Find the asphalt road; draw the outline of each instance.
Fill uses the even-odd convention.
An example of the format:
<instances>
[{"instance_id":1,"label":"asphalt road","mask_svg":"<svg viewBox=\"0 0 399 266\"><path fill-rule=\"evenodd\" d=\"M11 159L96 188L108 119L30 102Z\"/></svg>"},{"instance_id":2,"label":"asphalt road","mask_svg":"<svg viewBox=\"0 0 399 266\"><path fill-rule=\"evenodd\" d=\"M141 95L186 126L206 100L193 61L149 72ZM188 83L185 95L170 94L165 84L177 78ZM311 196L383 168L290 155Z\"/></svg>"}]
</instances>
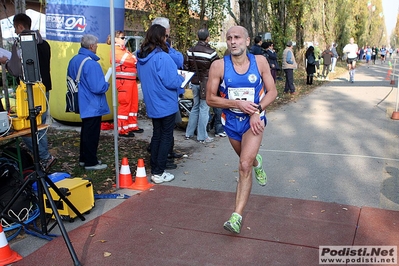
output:
<instances>
[{"instance_id":1,"label":"asphalt road","mask_svg":"<svg viewBox=\"0 0 399 266\"><path fill-rule=\"evenodd\" d=\"M346 76L326 82L312 93L300 97L295 101L267 114L268 123L259 153L263 156L264 166L268 176L268 185L261 187L254 182L252 190L253 194L332 202L360 206L367 206L393 210L399 210L399 158L398 149L399 121L390 118L396 107L397 88L397 75L395 85L386 79L389 68L387 64L378 63L369 67L365 65L358 67L354 83L348 82ZM166 185L234 192L238 175L238 158L232 149L228 140L219 138L214 143L203 145L191 140L184 140L184 132L175 132L175 143L194 151L180 163L178 169L171 171L177 178Z\"/></svg>"}]
</instances>

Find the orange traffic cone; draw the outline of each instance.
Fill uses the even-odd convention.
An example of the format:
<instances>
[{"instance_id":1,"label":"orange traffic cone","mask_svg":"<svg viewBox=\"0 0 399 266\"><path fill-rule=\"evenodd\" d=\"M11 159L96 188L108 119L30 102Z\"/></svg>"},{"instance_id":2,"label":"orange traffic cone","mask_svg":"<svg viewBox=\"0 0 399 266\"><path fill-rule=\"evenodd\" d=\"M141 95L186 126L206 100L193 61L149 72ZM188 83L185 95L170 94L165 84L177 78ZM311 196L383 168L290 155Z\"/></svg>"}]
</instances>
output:
<instances>
[{"instance_id":1,"label":"orange traffic cone","mask_svg":"<svg viewBox=\"0 0 399 266\"><path fill-rule=\"evenodd\" d=\"M391 119L395 120L399 120L399 112L398 111L394 111L392 114Z\"/></svg>"},{"instance_id":2,"label":"orange traffic cone","mask_svg":"<svg viewBox=\"0 0 399 266\"><path fill-rule=\"evenodd\" d=\"M18 253L12 250L11 249L9 245L1 224L0 225L0 265L7 265L17 261L21 260L22 258Z\"/></svg>"},{"instance_id":3,"label":"orange traffic cone","mask_svg":"<svg viewBox=\"0 0 399 266\"><path fill-rule=\"evenodd\" d=\"M386 80L390 80L391 75L392 71L390 68L387 73L387 75L385 79Z\"/></svg>"},{"instance_id":4,"label":"orange traffic cone","mask_svg":"<svg viewBox=\"0 0 399 266\"><path fill-rule=\"evenodd\" d=\"M125 156L122 160L122 163L119 175L119 187L122 188L129 188L133 183L132 177L130 169L128 162L128 160Z\"/></svg>"},{"instance_id":5,"label":"orange traffic cone","mask_svg":"<svg viewBox=\"0 0 399 266\"><path fill-rule=\"evenodd\" d=\"M153 184L149 183L146 175L146 171L144 165L144 160L142 159L138 159L137 169L136 176L134 184L129 187L130 189L139 190L146 190L153 186Z\"/></svg>"}]
</instances>

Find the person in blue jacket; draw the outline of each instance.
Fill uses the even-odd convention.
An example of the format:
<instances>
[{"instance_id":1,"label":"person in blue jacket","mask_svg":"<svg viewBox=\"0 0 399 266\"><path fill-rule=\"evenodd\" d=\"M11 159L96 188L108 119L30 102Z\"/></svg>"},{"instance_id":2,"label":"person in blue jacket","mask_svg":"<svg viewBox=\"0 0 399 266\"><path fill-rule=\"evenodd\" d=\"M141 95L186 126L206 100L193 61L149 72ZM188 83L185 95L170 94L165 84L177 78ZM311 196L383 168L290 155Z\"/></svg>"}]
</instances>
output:
<instances>
[{"instance_id":1,"label":"person in blue jacket","mask_svg":"<svg viewBox=\"0 0 399 266\"><path fill-rule=\"evenodd\" d=\"M173 140L173 132L175 124L175 117L178 110L178 95L185 91L180 87L185 78L178 73L178 68L176 64L168 53L169 49L166 43L166 28L158 24L154 24L149 29L139 51L137 53L137 57L138 61L137 66L138 75L141 82L143 96L146 107L147 115L152 119L153 129L153 135L151 139L151 160L150 162L152 175L151 180L155 183L159 183L172 181L175 175L165 172L168 154Z\"/></svg>"},{"instance_id":2,"label":"person in blue jacket","mask_svg":"<svg viewBox=\"0 0 399 266\"><path fill-rule=\"evenodd\" d=\"M183 69L184 59L183 54L172 47L171 42L171 28L169 19L165 17L157 17L152 21L152 25L157 24L161 25L161 26L165 27L166 31L166 44L168 47L168 53L176 64L178 69ZM173 140L169 151L167 164L165 169L173 169L177 168L177 166L174 162L174 158L181 158L183 155L180 153L174 152L174 138ZM179 110L176 114L176 120L175 118L176 123L181 123L182 119L180 112Z\"/></svg>"},{"instance_id":3,"label":"person in blue jacket","mask_svg":"<svg viewBox=\"0 0 399 266\"><path fill-rule=\"evenodd\" d=\"M105 81L104 75L101 67L98 62L100 59L96 54L98 43L98 38L90 33L81 37L81 47L77 55L72 58L69 63L67 73L71 78L75 80L80 65L85 58L91 58L85 62L83 66L78 87L78 97L80 113L82 124L80 138L80 151L79 164L87 170L99 170L107 168L107 164L102 164L97 157L97 152L101 128L101 120L102 116L110 113L110 111L105 94L109 87L109 83Z\"/></svg>"}]
</instances>

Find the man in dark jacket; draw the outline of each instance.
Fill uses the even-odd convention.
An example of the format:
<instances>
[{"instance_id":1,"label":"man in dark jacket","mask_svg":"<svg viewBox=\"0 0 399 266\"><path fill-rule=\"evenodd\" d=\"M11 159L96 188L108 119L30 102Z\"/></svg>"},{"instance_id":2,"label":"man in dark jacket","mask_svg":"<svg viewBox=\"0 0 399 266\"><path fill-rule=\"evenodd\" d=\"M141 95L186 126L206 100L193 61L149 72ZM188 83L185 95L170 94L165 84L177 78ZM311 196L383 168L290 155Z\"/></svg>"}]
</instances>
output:
<instances>
[{"instance_id":1,"label":"man in dark jacket","mask_svg":"<svg viewBox=\"0 0 399 266\"><path fill-rule=\"evenodd\" d=\"M274 45L273 42L263 42L261 46L264 50L264 54L269 64L274 81L274 83L276 83L277 73L278 70L280 70L280 68L278 64L278 61L277 54L274 49Z\"/></svg>"},{"instance_id":2,"label":"man in dark jacket","mask_svg":"<svg viewBox=\"0 0 399 266\"><path fill-rule=\"evenodd\" d=\"M49 102L49 92L52 88L50 72L50 66L51 50L49 44L44 40L42 38L39 32L35 32L37 40L37 48L39 63L41 80L46 90L46 97ZM50 154L48 150L48 142L46 132L47 131L43 130L38 132L38 149L40 162L44 169L46 170L52 166L56 161L55 157ZM5 64L9 73L14 76L19 78L23 76L21 60L18 51L17 43L14 43L12 50L12 55L10 59L3 57L0 58L0 63ZM15 15L13 19L13 25L15 29L15 34L34 32L30 30L31 26L31 18L25 14L21 13ZM31 150L33 149L31 137L22 137L27 147ZM46 111L41 115L42 124L45 124L48 113L48 105Z\"/></svg>"},{"instance_id":3,"label":"man in dark jacket","mask_svg":"<svg viewBox=\"0 0 399 266\"><path fill-rule=\"evenodd\" d=\"M262 42L262 38L260 36L256 36L254 39L254 44L250 49L250 53L254 54L255 55L263 55L264 53L264 52L261 46Z\"/></svg>"},{"instance_id":4,"label":"man in dark jacket","mask_svg":"<svg viewBox=\"0 0 399 266\"><path fill-rule=\"evenodd\" d=\"M209 137L206 129L209 119L209 107L206 102L206 99L200 95L200 82L202 82L205 86L208 79L208 74L211 63L219 58L215 50L208 45L209 39L209 33L207 29L200 29L198 32L198 43L187 51L187 65L188 70L196 73L192 78L190 86L193 92L194 103L189 117L189 121L186 130L186 139L192 138L196 129L197 129L197 140L202 143L208 143L213 141L213 138Z\"/></svg>"}]
</instances>

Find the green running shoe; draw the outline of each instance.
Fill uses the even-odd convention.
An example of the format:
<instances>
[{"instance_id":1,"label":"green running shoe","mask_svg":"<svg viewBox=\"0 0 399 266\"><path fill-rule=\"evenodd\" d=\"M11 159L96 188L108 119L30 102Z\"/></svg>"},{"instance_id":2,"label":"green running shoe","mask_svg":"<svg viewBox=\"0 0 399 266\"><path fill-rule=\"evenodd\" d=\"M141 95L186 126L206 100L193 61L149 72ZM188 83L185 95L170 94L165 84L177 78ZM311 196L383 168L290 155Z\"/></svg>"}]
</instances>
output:
<instances>
[{"instance_id":1,"label":"green running shoe","mask_svg":"<svg viewBox=\"0 0 399 266\"><path fill-rule=\"evenodd\" d=\"M242 216L237 213L234 212L231 216L229 220L224 223L224 229L233 233L239 234L241 229L242 217Z\"/></svg>"},{"instance_id":2,"label":"green running shoe","mask_svg":"<svg viewBox=\"0 0 399 266\"><path fill-rule=\"evenodd\" d=\"M263 160L261 155L259 154L257 154L256 157L257 163L258 161L258 166L254 167L255 175L257 181L259 185L264 186L266 185L267 181L267 176L264 170L263 169L262 162Z\"/></svg>"}]
</instances>

